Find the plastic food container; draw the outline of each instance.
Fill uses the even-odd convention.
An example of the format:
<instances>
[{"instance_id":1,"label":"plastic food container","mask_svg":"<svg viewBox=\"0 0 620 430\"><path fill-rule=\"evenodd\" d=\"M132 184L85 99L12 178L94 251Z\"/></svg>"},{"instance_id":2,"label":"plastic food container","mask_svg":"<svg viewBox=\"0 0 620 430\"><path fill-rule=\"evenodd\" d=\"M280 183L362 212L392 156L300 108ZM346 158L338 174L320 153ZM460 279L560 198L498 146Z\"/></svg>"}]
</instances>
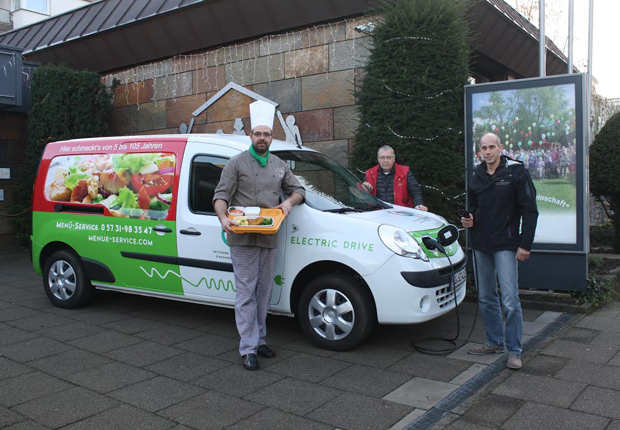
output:
<instances>
[{"instance_id":1,"label":"plastic food container","mask_svg":"<svg viewBox=\"0 0 620 430\"><path fill-rule=\"evenodd\" d=\"M244 215L251 216L259 216L261 213L261 208L259 207L245 207L244 210Z\"/></svg>"},{"instance_id":2,"label":"plastic food container","mask_svg":"<svg viewBox=\"0 0 620 430\"><path fill-rule=\"evenodd\" d=\"M235 223L239 224L241 220L256 219L258 216L271 218L272 223L268 225L240 225L232 227L235 232L241 234L246 233L275 234L279 229L284 218L284 212L280 209L261 209L259 215L251 216L246 213L244 216L238 216L228 215Z\"/></svg>"},{"instance_id":3,"label":"plastic food container","mask_svg":"<svg viewBox=\"0 0 620 430\"><path fill-rule=\"evenodd\" d=\"M228 208L228 215L231 216L241 216L246 215L245 210L245 208L240 206L232 206Z\"/></svg>"}]
</instances>

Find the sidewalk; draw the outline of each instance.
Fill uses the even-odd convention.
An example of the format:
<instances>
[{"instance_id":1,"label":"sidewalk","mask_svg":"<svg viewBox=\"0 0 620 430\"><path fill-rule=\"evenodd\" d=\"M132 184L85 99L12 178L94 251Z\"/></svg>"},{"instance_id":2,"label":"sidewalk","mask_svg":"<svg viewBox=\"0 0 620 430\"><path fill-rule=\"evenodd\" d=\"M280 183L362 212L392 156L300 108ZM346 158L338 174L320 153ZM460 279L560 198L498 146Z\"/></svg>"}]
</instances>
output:
<instances>
[{"instance_id":1,"label":"sidewalk","mask_svg":"<svg viewBox=\"0 0 620 430\"><path fill-rule=\"evenodd\" d=\"M238 338L231 310L115 293L98 293L91 306L70 311L54 307L45 296L40 278L34 273L25 253L0 253L0 429L118 429L122 430L191 429L294 429L400 430L420 427L420 421L437 412L438 406L466 391L465 401L433 423L436 428L473 429L502 428L604 428L618 412L620 381L620 308L615 305L579 321L576 327L558 334L561 338L525 355L525 366L519 373L504 369L501 356L481 357L466 355L463 348L446 357L424 355L414 351L410 340L426 336L453 337L457 330L454 312L431 322L415 326L379 326L368 341L351 352L337 352L318 349L308 342L294 318L268 316L269 342L279 355L273 360L262 359L260 372L243 371L237 354ZM568 315L555 312L524 310L526 340L535 340ZM465 303L458 307L461 315L461 340L468 334L475 319L475 304ZM468 387L495 369L498 375L473 393ZM484 342L483 322L478 317L470 342ZM587 424L570 427L581 419ZM534 424L528 420L541 415Z\"/></svg>"}]
</instances>

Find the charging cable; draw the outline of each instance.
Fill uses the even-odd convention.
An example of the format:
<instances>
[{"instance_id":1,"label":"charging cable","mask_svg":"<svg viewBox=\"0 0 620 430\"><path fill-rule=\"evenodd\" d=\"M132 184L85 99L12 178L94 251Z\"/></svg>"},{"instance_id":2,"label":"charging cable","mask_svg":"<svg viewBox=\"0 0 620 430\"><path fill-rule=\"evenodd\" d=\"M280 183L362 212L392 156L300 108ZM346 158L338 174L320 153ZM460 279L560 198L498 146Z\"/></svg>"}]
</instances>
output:
<instances>
[{"instance_id":1,"label":"charging cable","mask_svg":"<svg viewBox=\"0 0 620 430\"><path fill-rule=\"evenodd\" d=\"M440 252L447 258L450 265L449 291L453 292L456 315L457 323L457 333L453 338L435 337L425 337L412 341L412 345L415 350L421 353L429 355L446 355L451 353L463 346L467 344L473 333L477 321L478 313L478 305L477 301L471 330L463 342L458 346L456 342L460 334L460 317L458 307L458 301L456 287L454 283L454 267L444 247L435 240L429 237L424 237L422 240L427 249L432 250L436 249ZM447 342L453 346L449 348L439 349L421 346L420 343L426 342L434 341ZM474 275L474 282L477 290L477 271L475 255L473 249L473 235L470 230L470 236L472 243L472 251ZM463 217L469 217L469 212L465 211Z\"/></svg>"}]
</instances>

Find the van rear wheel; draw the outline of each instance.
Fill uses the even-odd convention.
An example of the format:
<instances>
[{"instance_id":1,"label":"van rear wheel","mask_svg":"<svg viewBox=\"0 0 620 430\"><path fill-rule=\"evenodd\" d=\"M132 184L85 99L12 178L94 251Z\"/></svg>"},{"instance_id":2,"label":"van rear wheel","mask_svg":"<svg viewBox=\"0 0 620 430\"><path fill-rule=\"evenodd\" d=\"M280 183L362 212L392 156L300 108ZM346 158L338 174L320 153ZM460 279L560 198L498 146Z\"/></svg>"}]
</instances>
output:
<instances>
[{"instance_id":1,"label":"van rear wheel","mask_svg":"<svg viewBox=\"0 0 620 430\"><path fill-rule=\"evenodd\" d=\"M365 339L372 331L376 320L373 300L366 288L351 277L342 275L325 275L311 281L301 294L298 309L298 313L301 325L305 333L319 346L325 349L343 351L351 349Z\"/></svg>"},{"instance_id":2,"label":"van rear wheel","mask_svg":"<svg viewBox=\"0 0 620 430\"><path fill-rule=\"evenodd\" d=\"M92 295L94 289L87 276L79 258L73 252L66 250L61 250L53 253L47 260L44 267L43 276L43 283L46 294L51 302L55 305L62 308L76 308L82 306L88 302Z\"/></svg>"}]
</instances>

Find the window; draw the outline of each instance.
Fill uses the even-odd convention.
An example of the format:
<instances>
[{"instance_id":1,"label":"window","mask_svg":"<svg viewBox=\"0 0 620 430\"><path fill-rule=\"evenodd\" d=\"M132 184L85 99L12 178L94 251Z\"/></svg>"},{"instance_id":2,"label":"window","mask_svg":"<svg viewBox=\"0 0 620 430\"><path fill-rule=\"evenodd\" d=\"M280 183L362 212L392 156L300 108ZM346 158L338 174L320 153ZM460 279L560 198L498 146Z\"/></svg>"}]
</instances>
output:
<instances>
[{"instance_id":1,"label":"window","mask_svg":"<svg viewBox=\"0 0 620 430\"><path fill-rule=\"evenodd\" d=\"M222 170L229 159L211 156L198 156L193 159L191 170L190 188L189 205L192 212L214 214L213 201L214 192L219 182Z\"/></svg>"},{"instance_id":2,"label":"window","mask_svg":"<svg viewBox=\"0 0 620 430\"><path fill-rule=\"evenodd\" d=\"M21 9L25 9L45 14L50 14L49 0L15 0L15 10Z\"/></svg>"}]
</instances>

